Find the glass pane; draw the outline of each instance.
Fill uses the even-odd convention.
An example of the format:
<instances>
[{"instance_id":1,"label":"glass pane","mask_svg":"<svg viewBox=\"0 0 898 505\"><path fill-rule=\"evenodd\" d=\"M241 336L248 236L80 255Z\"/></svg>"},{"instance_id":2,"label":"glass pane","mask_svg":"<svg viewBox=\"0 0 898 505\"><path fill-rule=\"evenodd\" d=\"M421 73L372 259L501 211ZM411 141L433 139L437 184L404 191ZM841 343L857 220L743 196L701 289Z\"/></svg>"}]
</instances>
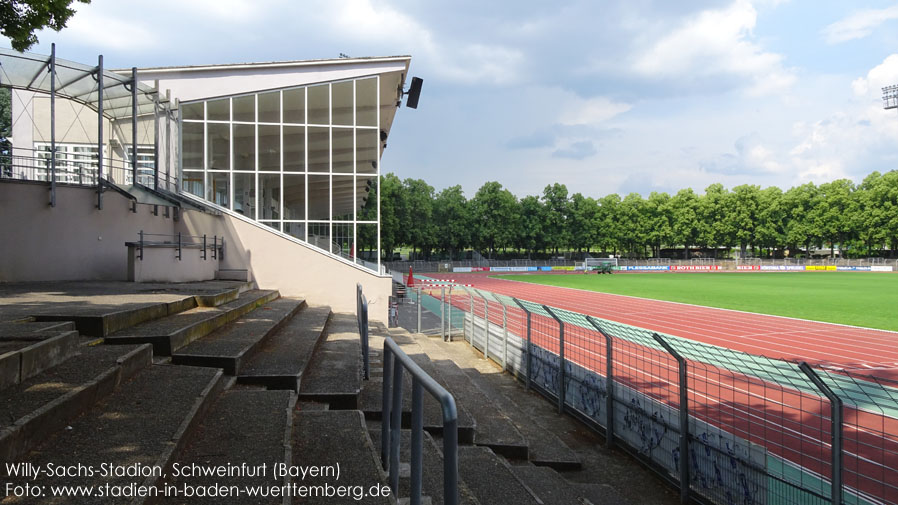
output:
<instances>
[{"instance_id":1,"label":"glass pane","mask_svg":"<svg viewBox=\"0 0 898 505\"><path fill-rule=\"evenodd\" d=\"M313 127L308 127L308 170L314 172L328 172L330 168L329 162L330 158L330 133L329 128Z\"/></svg>"},{"instance_id":2,"label":"glass pane","mask_svg":"<svg viewBox=\"0 0 898 505\"><path fill-rule=\"evenodd\" d=\"M195 169L203 170L203 149L204 143L203 141L204 123L185 123L182 124L182 158L183 166L184 170Z\"/></svg>"},{"instance_id":3,"label":"glass pane","mask_svg":"<svg viewBox=\"0 0 898 505\"><path fill-rule=\"evenodd\" d=\"M353 228L353 224L332 224L332 230L331 241L333 245L332 253L336 254L348 259L353 259L355 255L354 245Z\"/></svg>"},{"instance_id":4,"label":"glass pane","mask_svg":"<svg viewBox=\"0 0 898 505\"><path fill-rule=\"evenodd\" d=\"M356 124L362 126L377 126L376 121L376 109L377 105L376 84L376 78L370 78L368 79L361 79L356 81Z\"/></svg>"},{"instance_id":5,"label":"glass pane","mask_svg":"<svg viewBox=\"0 0 898 505\"><path fill-rule=\"evenodd\" d=\"M331 247L330 244L330 225L326 223L309 223L309 233L308 242L313 245L322 249L329 251Z\"/></svg>"},{"instance_id":6,"label":"glass pane","mask_svg":"<svg viewBox=\"0 0 898 505\"><path fill-rule=\"evenodd\" d=\"M255 170L255 165L256 161L255 156L256 147L255 136L255 125L234 124L234 170L247 170L251 171Z\"/></svg>"},{"instance_id":7,"label":"glass pane","mask_svg":"<svg viewBox=\"0 0 898 505\"><path fill-rule=\"evenodd\" d=\"M207 123L208 135L207 145L208 149L208 168L212 170L230 170L230 124L217 124Z\"/></svg>"},{"instance_id":8,"label":"glass pane","mask_svg":"<svg viewBox=\"0 0 898 505\"><path fill-rule=\"evenodd\" d=\"M284 134L283 144L284 146L284 171L293 171L295 172L304 171L305 163L305 126L289 126L285 125L283 128Z\"/></svg>"},{"instance_id":9,"label":"glass pane","mask_svg":"<svg viewBox=\"0 0 898 505\"><path fill-rule=\"evenodd\" d=\"M229 207L229 173L217 173L213 172L209 174L209 184L207 199L210 201L223 207Z\"/></svg>"},{"instance_id":10,"label":"glass pane","mask_svg":"<svg viewBox=\"0 0 898 505\"><path fill-rule=\"evenodd\" d=\"M298 239L302 240L306 240L305 233L305 223L300 223L284 222L284 232Z\"/></svg>"},{"instance_id":11,"label":"glass pane","mask_svg":"<svg viewBox=\"0 0 898 505\"><path fill-rule=\"evenodd\" d=\"M259 170L264 171L280 171L280 126L274 125L259 125Z\"/></svg>"},{"instance_id":12,"label":"glass pane","mask_svg":"<svg viewBox=\"0 0 898 505\"><path fill-rule=\"evenodd\" d=\"M182 104L180 105L181 109L181 115L182 119L187 120L204 120L204 102L194 102L196 103Z\"/></svg>"},{"instance_id":13,"label":"glass pane","mask_svg":"<svg viewBox=\"0 0 898 505\"><path fill-rule=\"evenodd\" d=\"M278 231L282 230L281 229L281 223L279 222L267 222L261 221L261 223L274 229Z\"/></svg>"},{"instance_id":14,"label":"glass pane","mask_svg":"<svg viewBox=\"0 0 898 505\"><path fill-rule=\"evenodd\" d=\"M372 174L377 173L378 149L378 131L374 129L356 129L356 155L357 173Z\"/></svg>"},{"instance_id":15,"label":"glass pane","mask_svg":"<svg viewBox=\"0 0 898 505\"><path fill-rule=\"evenodd\" d=\"M332 181L332 189L333 195L332 199L333 209L332 220L353 220L355 207L354 203L355 199L360 199L365 193L354 191L354 183L355 177L351 176L333 176Z\"/></svg>"},{"instance_id":16,"label":"glass pane","mask_svg":"<svg viewBox=\"0 0 898 505\"><path fill-rule=\"evenodd\" d=\"M358 177L356 184L359 197L359 209L357 212L357 221L377 221L377 181L376 177L364 178L366 177Z\"/></svg>"},{"instance_id":17,"label":"glass pane","mask_svg":"<svg viewBox=\"0 0 898 505\"><path fill-rule=\"evenodd\" d=\"M329 205L329 186L330 180L329 176L310 175L308 192L309 200L309 219L316 220L330 220Z\"/></svg>"},{"instance_id":18,"label":"glass pane","mask_svg":"<svg viewBox=\"0 0 898 505\"><path fill-rule=\"evenodd\" d=\"M353 82L346 82L334 83L332 86L332 116L333 124L338 125L345 125L349 126L353 125Z\"/></svg>"},{"instance_id":19,"label":"glass pane","mask_svg":"<svg viewBox=\"0 0 898 505\"><path fill-rule=\"evenodd\" d=\"M284 219L295 220L301 220L305 219L305 175L284 175Z\"/></svg>"},{"instance_id":20,"label":"glass pane","mask_svg":"<svg viewBox=\"0 0 898 505\"><path fill-rule=\"evenodd\" d=\"M258 95L258 122L278 123L281 121L280 116L280 94L279 90L274 92L264 93Z\"/></svg>"},{"instance_id":21,"label":"glass pane","mask_svg":"<svg viewBox=\"0 0 898 505\"><path fill-rule=\"evenodd\" d=\"M305 124L305 88L297 88L283 91L283 121L286 123L292 123Z\"/></svg>"},{"instance_id":22,"label":"glass pane","mask_svg":"<svg viewBox=\"0 0 898 505\"><path fill-rule=\"evenodd\" d=\"M251 219L255 219L255 174L239 173L234 173L234 206L233 210Z\"/></svg>"},{"instance_id":23,"label":"glass pane","mask_svg":"<svg viewBox=\"0 0 898 505\"><path fill-rule=\"evenodd\" d=\"M329 125L329 85L325 84L324 85L312 86L308 87L308 120L309 124L314 124Z\"/></svg>"},{"instance_id":24,"label":"glass pane","mask_svg":"<svg viewBox=\"0 0 898 505\"><path fill-rule=\"evenodd\" d=\"M357 256L361 259L375 264L377 260L377 225L367 224L358 224L356 229L357 231Z\"/></svg>"},{"instance_id":25,"label":"glass pane","mask_svg":"<svg viewBox=\"0 0 898 505\"><path fill-rule=\"evenodd\" d=\"M207 120L218 121L230 121L230 98L225 98L221 99L207 101Z\"/></svg>"},{"instance_id":26,"label":"glass pane","mask_svg":"<svg viewBox=\"0 0 898 505\"><path fill-rule=\"evenodd\" d=\"M259 175L259 181L260 187L259 192L260 204L259 219L281 219L280 205L281 199L280 175L267 175Z\"/></svg>"},{"instance_id":27,"label":"glass pane","mask_svg":"<svg viewBox=\"0 0 898 505\"><path fill-rule=\"evenodd\" d=\"M233 121L256 122L255 113L255 95L247 95L249 96L233 97Z\"/></svg>"},{"instance_id":28,"label":"glass pane","mask_svg":"<svg viewBox=\"0 0 898 505\"><path fill-rule=\"evenodd\" d=\"M332 140L333 144L332 151L332 171L340 173L352 173L353 161L353 129L349 128L332 128Z\"/></svg>"},{"instance_id":29,"label":"glass pane","mask_svg":"<svg viewBox=\"0 0 898 505\"><path fill-rule=\"evenodd\" d=\"M203 172L192 172L186 171L183 173L182 190L192 194L201 198L205 198L204 191L204 176Z\"/></svg>"}]
</instances>

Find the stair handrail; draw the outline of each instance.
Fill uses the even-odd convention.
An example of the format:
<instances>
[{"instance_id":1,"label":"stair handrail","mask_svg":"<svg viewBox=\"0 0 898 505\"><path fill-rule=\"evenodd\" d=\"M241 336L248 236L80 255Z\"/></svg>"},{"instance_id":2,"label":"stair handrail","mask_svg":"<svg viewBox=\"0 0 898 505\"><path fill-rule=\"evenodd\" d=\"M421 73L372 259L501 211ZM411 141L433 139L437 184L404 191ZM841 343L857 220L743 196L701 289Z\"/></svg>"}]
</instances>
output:
<instances>
[{"instance_id":1,"label":"stair handrail","mask_svg":"<svg viewBox=\"0 0 898 505\"><path fill-rule=\"evenodd\" d=\"M423 474L423 390L427 390L441 404L443 427L443 504L448 505L458 505L458 416L456 403L452 395L410 358L391 337L386 337L384 341L383 364L383 386L381 428L381 460L389 476L389 483L394 496L399 492L399 453L401 437L403 369L408 370L412 378L412 427L410 474L410 505L421 505Z\"/></svg>"},{"instance_id":2,"label":"stair handrail","mask_svg":"<svg viewBox=\"0 0 898 505\"><path fill-rule=\"evenodd\" d=\"M363 289L361 283L357 283L357 319L359 330L363 367L363 380L369 380L369 373L370 369L369 360L369 336L368 313L368 303L363 293Z\"/></svg>"}]
</instances>

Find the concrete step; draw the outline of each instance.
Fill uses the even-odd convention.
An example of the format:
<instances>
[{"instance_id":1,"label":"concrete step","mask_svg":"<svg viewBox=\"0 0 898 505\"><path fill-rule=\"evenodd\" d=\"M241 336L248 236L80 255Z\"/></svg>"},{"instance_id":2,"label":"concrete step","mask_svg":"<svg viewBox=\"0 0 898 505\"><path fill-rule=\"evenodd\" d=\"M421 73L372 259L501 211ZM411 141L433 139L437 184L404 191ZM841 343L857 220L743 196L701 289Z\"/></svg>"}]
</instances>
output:
<instances>
[{"instance_id":1,"label":"concrete step","mask_svg":"<svg viewBox=\"0 0 898 505\"><path fill-rule=\"evenodd\" d=\"M527 464L511 467L512 472L533 491L545 505L567 505L576 504L593 505L591 501L586 498L586 488L578 484L574 484L567 481L555 470L549 467ZM604 501L600 503L622 503Z\"/></svg>"},{"instance_id":2,"label":"concrete step","mask_svg":"<svg viewBox=\"0 0 898 505\"><path fill-rule=\"evenodd\" d=\"M326 336L315 352L314 358L303 376L300 391L300 398L303 402L309 400L329 403L331 409L357 409L361 383L361 354L357 320L354 314L333 314L326 328Z\"/></svg>"},{"instance_id":3,"label":"concrete step","mask_svg":"<svg viewBox=\"0 0 898 505\"><path fill-rule=\"evenodd\" d=\"M261 385L273 389L287 389L296 392L300 389L300 382L304 377L315 349L318 346L329 320L331 312L329 307L306 307L263 342L252 357L241 366L237 379L239 383Z\"/></svg>"},{"instance_id":4,"label":"concrete step","mask_svg":"<svg viewBox=\"0 0 898 505\"><path fill-rule=\"evenodd\" d=\"M72 470L67 475L50 477L43 474L35 479L24 475L7 479L14 485L23 486L27 483L47 488L51 486L93 486L95 491L108 485L117 489L158 485L162 473L169 471L174 456L186 441L223 386L223 372L215 369L166 365L155 365L138 374L93 409L53 435L19 461L32 464L46 470L50 464ZM28 497L28 504L89 503L93 505L123 503L122 497L111 496L86 498L65 501L48 493L40 497Z\"/></svg>"},{"instance_id":5,"label":"concrete step","mask_svg":"<svg viewBox=\"0 0 898 505\"><path fill-rule=\"evenodd\" d=\"M376 372L372 370L372 380L363 382L359 398L359 407L365 414L367 419L380 420L382 415L382 368ZM424 397L424 427L426 431L439 436L442 432L442 411L439 402L425 392ZM474 443L476 428L476 422L464 404L456 401L458 417L458 435L459 443L466 444ZM405 340L403 350L427 373L447 389L451 391L450 387L434 367L424 352L415 346L414 342L410 340ZM402 424L404 428L411 428L411 391L412 383L410 374L404 372ZM376 349L372 348L371 363L382 363L382 346Z\"/></svg>"},{"instance_id":6,"label":"concrete step","mask_svg":"<svg viewBox=\"0 0 898 505\"><path fill-rule=\"evenodd\" d=\"M73 330L57 331L50 331L30 332L23 335L0 338L0 391L8 388L63 362L77 352L79 340L78 332Z\"/></svg>"},{"instance_id":7,"label":"concrete step","mask_svg":"<svg viewBox=\"0 0 898 505\"><path fill-rule=\"evenodd\" d=\"M7 321L0 322L0 339L9 339L35 337L72 330L76 329L74 322L68 321L51 321L41 322L33 321L29 317L28 320L15 322Z\"/></svg>"},{"instance_id":8,"label":"concrete step","mask_svg":"<svg viewBox=\"0 0 898 505\"><path fill-rule=\"evenodd\" d=\"M180 489L186 486L208 488L219 485L266 488L289 484L290 480L285 478L274 478L275 464L291 465L292 445L293 408L296 400L296 395L288 391L242 390L230 390L223 393L212 405L202 422L191 437L190 445L175 460L192 472L175 477L173 471L165 483ZM242 494L238 496L228 496L225 503L238 505L281 504L282 497L277 496L264 498ZM229 468L246 465L246 471L224 478L213 476L194 475L192 469L196 467L214 467ZM192 497L188 500L184 496L163 498L156 502L161 504L200 503L222 503L223 497Z\"/></svg>"},{"instance_id":9,"label":"concrete step","mask_svg":"<svg viewBox=\"0 0 898 505\"><path fill-rule=\"evenodd\" d=\"M251 358L253 354L263 342L290 320L305 304L304 300L287 298L280 298L260 307L231 323L191 343L172 354L172 362L176 364L222 368L229 375L237 375L242 363Z\"/></svg>"},{"instance_id":10,"label":"concrete step","mask_svg":"<svg viewBox=\"0 0 898 505\"><path fill-rule=\"evenodd\" d=\"M322 486L328 484L334 486L345 485L356 486L366 495L357 500L355 495L342 498L311 496L302 500L304 504L358 503L363 504L395 504L397 500L389 494L386 477L380 465L378 453L367 432L363 414L356 410L299 410L294 413L292 456L295 465L301 465L306 468L319 470L319 477L307 476L304 480L294 479L294 483L311 486ZM387 496L374 496L381 493L370 491L385 488ZM339 481L335 476L339 470Z\"/></svg>"},{"instance_id":11,"label":"concrete step","mask_svg":"<svg viewBox=\"0 0 898 505\"><path fill-rule=\"evenodd\" d=\"M35 321L71 321L76 325L76 329L83 335L95 337L103 337L145 322L175 314L198 306L197 300L194 295L185 294L176 296L173 301L159 302L129 303L122 304L111 301L109 304L96 306L84 305L57 308L34 316Z\"/></svg>"},{"instance_id":12,"label":"concrete step","mask_svg":"<svg viewBox=\"0 0 898 505\"><path fill-rule=\"evenodd\" d=\"M459 475L478 500L483 504L541 505L541 503L528 486L515 475L507 461L487 447L477 446L459 446Z\"/></svg>"},{"instance_id":13,"label":"concrete step","mask_svg":"<svg viewBox=\"0 0 898 505\"><path fill-rule=\"evenodd\" d=\"M446 355L440 352L439 347L424 336L410 337L430 358L434 368L443 379L444 385L454 396L458 404L463 404L473 417L476 424L474 443L491 448L496 453L514 459L527 459L529 450L527 441L509 417L496 405L495 400L482 391L474 381L466 374Z\"/></svg>"},{"instance_id":14,"label":"concrete step","mask_svg":"<svg viewBox=\"0 0 898 505\"><path fill-rule=\"evenodd\" d=\"M13 387L0 391L0 460L13 461L62 428L73 419L90 409L98 401L112 393L118 386L152 363L152 347L147 344L117 347L101 346L79 346L79 353L61 364L34 376Z\"/></svg>"},{"instance_id":15,"label":"concrete step","mask_svg":"<svg viewBox=\"0 0 898 505\"><path fill-rule=\"evenodd\" d=\"M532 411L548 412L552 407L542 398L534 394L528 394L512 376L504 374L474 353L470 352L470 348L460 343L448 343L426 337L416 337L419 344L434 358L450 359L459 367L480 390L484 392L495 407L504 413L522 435L529 449L528 458L534 464L548 466L562 471L579 470L582 465L580 457L553 432L543 427L528 413Z\"/></svg>"},{"instance_id":16,"label":"concrete step","mask_svg":"<svg viewBox=\"0 0 898 505\"><path fill-rule=\"evenodd\" d=\"M440 505L444 504L443 483L443 466L442 441L434 439L430 434L425 431L423 439L422 468L422 503L429 499L432 505ZM402 437L400 445L400 474L398 498L403 499L410 496L410 462L411 430L401 430ZM369 433L375 448L380 455L381 447L381 427L379 421L369 420L367 422ZM459 484L459 505L481 505L462 480Z\"/></svg>"},{"instance_id":17,"label":"concrete step","mask_svg":"<svg viewBox=\"0 0 898 505\"><path fill-rule=\"evenodd\" d=\"M169 356L174 352L195 340L202 337L264 304L278 298L278 292L269 290L252 290L241 294L237 300L215 307L198 307L150 321L113 333L105 338L105 343L112 344L152 343L154 347L154 355Z\"/></svg>"}]
</instances>

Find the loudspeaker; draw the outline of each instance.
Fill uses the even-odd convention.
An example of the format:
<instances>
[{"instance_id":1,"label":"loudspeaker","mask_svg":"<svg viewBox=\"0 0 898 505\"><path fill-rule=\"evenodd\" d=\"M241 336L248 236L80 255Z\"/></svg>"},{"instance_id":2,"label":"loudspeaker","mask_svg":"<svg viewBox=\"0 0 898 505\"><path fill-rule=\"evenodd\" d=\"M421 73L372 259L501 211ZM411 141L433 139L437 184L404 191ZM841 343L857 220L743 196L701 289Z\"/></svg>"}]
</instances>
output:
<instances>
[{"instance_id":1,"label":"loudspeaker","mask_svg":"<svg viewBox=\"0 0 898 505\"><path fill-rule=\"evenodd\" d=\"M417 77L413 77L411 83L408 93L407 92L408 96L406 104L408 108L416 109L418 104L419 99L423 82L423 79Z\"/></svg>"}]
</instances>

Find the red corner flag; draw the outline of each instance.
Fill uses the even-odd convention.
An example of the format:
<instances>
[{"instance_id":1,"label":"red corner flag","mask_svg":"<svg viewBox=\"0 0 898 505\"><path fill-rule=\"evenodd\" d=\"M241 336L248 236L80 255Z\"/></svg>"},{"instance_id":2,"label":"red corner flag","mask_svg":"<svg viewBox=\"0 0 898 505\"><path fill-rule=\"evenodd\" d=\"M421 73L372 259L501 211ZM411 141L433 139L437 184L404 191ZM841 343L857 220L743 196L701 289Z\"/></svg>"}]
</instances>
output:
<instances>
[{"instance_id":1,"label":"red corner flag","mask_svg":"<svg viewBox=\"0 0 898 505\"><path fill-rule=\"evenodd\" d=\"M414 280L412 267L410 265L409 270L408 278L407 282L407 286L412 287L414 284Z\"/></svg>"}]
</instances>

